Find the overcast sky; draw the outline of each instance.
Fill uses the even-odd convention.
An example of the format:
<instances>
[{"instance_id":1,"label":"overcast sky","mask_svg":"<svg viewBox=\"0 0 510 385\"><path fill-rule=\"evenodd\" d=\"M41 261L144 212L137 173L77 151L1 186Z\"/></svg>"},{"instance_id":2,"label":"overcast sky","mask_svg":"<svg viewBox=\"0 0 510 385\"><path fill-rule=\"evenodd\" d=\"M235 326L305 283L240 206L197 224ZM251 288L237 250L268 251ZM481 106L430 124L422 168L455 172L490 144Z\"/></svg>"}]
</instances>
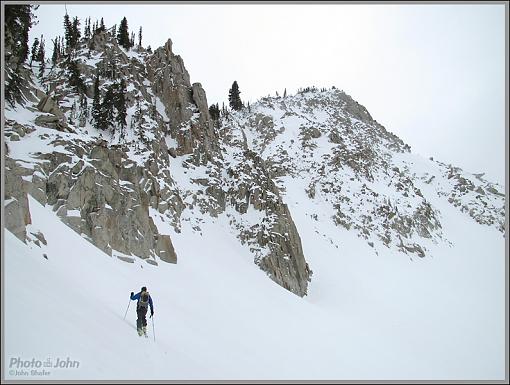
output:
<instances>
[{"instance_id":1,"label":"overcast sky","mask_svg":"<svg viewBox=\"0 0 510 385\"><path fill-rule=\"evenodd\" d=\"M473 173L485 172L488 179L504 185L505 177L505 96L505 4L456 4L452 5L300 4L209 4L163 4L75 5L67 4L67 10L71 17L78 16L82 21L89 16L99 19L103 17L107 27L120 23L123 16L127 17L129 29L138 33L139 26L143 28L143 45L157 48L172 38L174 53L182 56L192 82L200 82L206 91L209 104L226 102L229 89L235 79L239 83L242 100L252 102L263 96L283 92L294 93L298 88L309 86L340 88L366 107L374 118L409 144L416 153L458 166ZM43 33L47 42L47 55L51 57L52 47L48 40L63 34L63 18L66 8L62 5L41 5L36 13L39 22L31 31L31 39Z\"/></svg>"}]
</instances>

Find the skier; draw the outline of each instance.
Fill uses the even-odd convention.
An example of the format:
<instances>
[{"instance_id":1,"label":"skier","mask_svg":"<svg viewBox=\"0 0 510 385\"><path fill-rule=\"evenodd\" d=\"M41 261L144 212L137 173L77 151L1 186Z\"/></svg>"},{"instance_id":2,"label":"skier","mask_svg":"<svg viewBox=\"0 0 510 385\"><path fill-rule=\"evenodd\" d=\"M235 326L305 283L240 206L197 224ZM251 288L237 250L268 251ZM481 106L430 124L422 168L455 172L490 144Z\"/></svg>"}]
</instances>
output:
<instances>
[{"instance_id":1,"label":"skier","mask_svg":"<svg viewBox=\"0 0 510 385\"><path fill-rule=\"evenodd\" d=\"M153 303L152 299L145 286L144 285L139 293L135 294L132 291L129 299L138 301L136 310L137 314L137 331L140 337L143 333L147 338L146 330L147 322L146 317L148 306L150 306L151 312L151 318L154 314Z\"/></svg>"}]
</instances>

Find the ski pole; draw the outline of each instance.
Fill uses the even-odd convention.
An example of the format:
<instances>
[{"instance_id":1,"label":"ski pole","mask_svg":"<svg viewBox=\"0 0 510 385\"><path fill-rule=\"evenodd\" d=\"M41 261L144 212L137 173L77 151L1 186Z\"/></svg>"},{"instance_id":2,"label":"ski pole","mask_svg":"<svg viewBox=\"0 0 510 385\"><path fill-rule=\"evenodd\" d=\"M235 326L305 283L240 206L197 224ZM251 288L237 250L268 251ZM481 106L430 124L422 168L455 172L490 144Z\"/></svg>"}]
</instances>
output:
<instances>
[{"instance_id":1,"label":"ski pole","mask_svg":"<svg viewBox=\"0 0 510 385\"><path fill-rule=\"evenodd\" d=\"M153 314L151 317L152 321L153 329L154 343L155 341L155 336L154 321L154 317Z\"/></svg>"},{"instance_id":2,"label":"ski pole","mask_svg":"<svg viewBox=\"0 0 510 385\"><path fill-rule=\"evenodd\" d=\"M128 306L125 313L124 319L124 321L127 315L128 310L131 302L131 300L130 298L128 305Z\"/></svg>"}]
</instances>

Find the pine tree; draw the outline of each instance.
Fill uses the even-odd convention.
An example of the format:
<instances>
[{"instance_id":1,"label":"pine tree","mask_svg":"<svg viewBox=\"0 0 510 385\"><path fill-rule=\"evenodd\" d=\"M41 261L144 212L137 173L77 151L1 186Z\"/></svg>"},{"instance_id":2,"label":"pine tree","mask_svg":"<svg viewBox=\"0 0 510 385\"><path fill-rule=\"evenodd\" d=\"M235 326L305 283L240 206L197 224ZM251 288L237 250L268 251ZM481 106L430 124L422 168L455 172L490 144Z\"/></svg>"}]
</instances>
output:
<instances>
[{"instance_id":1,"label":"pine tree","mask_svg":"<svg viewBox=\"0 0 510 385\"><path fill-rule=\"evenodd\" d=\"M88 105L86 96L82 95L80 97L80 112L78 117L79 119L79 125L80 127L84 127L88 118L89 114Z\"/></svg>"},{"instance_id":2,"label":"pine tree","mask_svg":"<svg viewBox=\"0 0 510 385\"><path fill-rule=\"evenodd\" d=\"M39 46L39 39L36 37L34 40L31 51L31 54L30 67L32 67L32 62L35 60L37 60L37 54Z\"/></svg>"},{"instance_id":3,"label":"pine tree","mask_svg":"<svg viewBox=\"0 0 510 385\"><path fill-rule=\"evenodd\" d=\"M21 97L21 93L20 88L23 80L19 72L15 70L10 74L10 78L5 87L5 97L7 102L13 107L16 101L20 101Z\"/></svg>"},{"instance_id":4,"label":"pine tree","mask_svg":"<svg viewBox=\"0 0 510 385\"><path fill-rule=\"evenodd\" d=\"M115 115L114 112L114 99L115 95L113 86L108 86L107 90L102 103L101 104L101 116L102 130L106 130L114 126Z\"/></svg>"},{"instance_id":5,"label":"pine tree","mask_svg":"<svg viewBox=\"0 0 510 385\"><path fill-rule=\"evenodd\" d=\"M120 128L122 134L126 125L126 119L127 115L125 93L126 95L126 84L124 79L122 79L116 93L115 102L115 107L117 111L116 121Z\"/></svg>"},{"instance_id":6,"label":"pine tree","mask_svg":"<svg viewBox=\"0 0 510 385\"><path fill-rule=\"evenodd\" d=\"M102 16L100 23L100 25L98 29L99 32L104 32L106 30L103 18Z\"/></svg>"},{"instance_id":7,"label":"pine tree","mask_svg":"<svg viewBox=\"0 0 510 385\"><path fill-rule=\"evenodd\" d=\"M69 84L73 86L79 94L83 93L86 91L86 87L82 78L81 79L81 75L77 62L73 60L71 60L68 67L70 72L70 75Z\"/></svg>"},{"instance_id":8,"label":"pine tree","mask_svg":"<svg viewBox=\"0 0 510 385\"><path fill-rule=\"evenodd\" d=\"M209 107L209 113L212 120L216 121L219 119L220 113L218 106L214 104Z\"/></svg>"},{"instance_id":9,"label":"pine tree","mask_svg":"<svg viewBox=\"0 0 510 385\"><path fill-rule=\"evenodd\" d=\"M93 126L97 129L102 129L101 114L101 104L100 97L99 80L99 76L96 76L96 78L94 84L94 92L92 108L92 112Z\"/></svg>"},{"instance_id":10,"label":"pine tree","mask_svg":"<svg viewBox=\"0 0 510 385\"><path fill-rule=\"evenodd\" d=\"M76 48L81 37L81 32L79 26L80 26L80 22L78 18L79 17L74 17L73 20L71 34L71 48L74 49Z\"/></svg>"},{"instance_id":11,"label":"pine tree","mask_svg":"<svg viewBox=\"0 0 510 385\"><path fill-rule=\"evenodd\" d=\"M285 88L283 96L283 98L286 98L287 94L286 88Z\"/></svg>"},{"instance_id":12,"label":"pine tree","mask_svg":"<svg viewBox=\"0 0 510 385\"><path fill-rule=\"evenodd\" d=\"M89 18L85 20L84 36L86 40L90 39L91 35L90 22L90 16Z\"/></svg>"},{"instance_id":13,"label":"pine tree","mask_svg":"<svg viewBox=\"0 0 510 385\"><path fill-rule=\"evenodd\" d=\"M145 134L143 126L144 118L141 107L141 104L139 99L137 99L137 106L136 117L138 134L138 138L140 142L144 143L146 140Z\"/></svg>"},{"instance_id":14,"label":"pine tree","mask_svg":"<svg viewBox=\"0 0 510 385\"><path fill-rule=\"evenodd\" d=\"M41 37L39 48L37 54L37 61L39 61L40 62L39 77L42 78L44 74L45 68L45 44L42 34Z\"/></svg>"},{"instance_id":15,"label":"pine tree","mask_svg":"<svg viewBox=\"0 0 510 385\"><path fill-rule=\"evenodd\" d=\"M65 55L65 49L64 42L64 38L61 37L59 41L60 53L60 57L64 57Z\"/></svg>"},{"instance_id":16,"label":"pine tree","mask_svg":"<svg viewBox=\"0 0 510 385\"><path fill-rule=\"evenodd\" d=\"M142 47L142 28L141 25L139 29L138 40L138 45L141 49Z\"/></svg>"},{"instance_id":17,"label":"pine tree","mask_svg":"<svg viewBox=\"0 0 510 385\"><path fill-rule=\"evenodd\" d=\"M111 64L110 65L111 75L111 79L115 80L117 77L117 64L115 60L112 60Z\"/></svg>"},{"instance_id":18,"label":"pine tree","mask_svg":"<svg viewBox=\"0 0 510 385\"><path fill-rule=\"evenodd\" d=\"M28 43L29 37L29 31L35 22L35 16L33 13L39 6L29 5L6 4L4 8L4 57L5 69L9 76L5 81L5 97L7 102L12 105L17 101L21 101L21 87L23 80L21 73L22 65L27 59L30 52Z\"/></svg>"},{"instance_id":19,"label":"pine tree","mask_svg":"<svg viewBox=\"0 0 510 385\"><path fill-rule=\"evenodd\" d=\"M4 18L5 35L4 40L4 51L6 63L10 62L10 57L13 56L17 59L15 63L22 64L27 60L29 53L28 39L29 37L29 31L35 22L35 17L32 10L36 10L39 6L27 5L6 4L4 10L5 13Z\"/></svg>"},{"instance_id":20,"label":"pine tree","mask_svg":"<svg viewBox=\"0 0 510 385\"><path fill-rule=\"evenodd\" d=\"M59 58L59 52L58 39L57 37L54 41L53 39L53 47L52 62L53 67L57 62Z\"/></svg>"},{"instance_id":21,"label":"pine tree","mask_svg":"<svg viewBox=\"0 0 510 385\"><path fill-rule=\"evenodd\" d=\"M72 25L69 18L69 15L66 13L64 17L64 35L66 43L66 50L70 50L72 43Z\"/></svg>"},{"instance_id":22,"label":"pine tree","mask_svg":"<svg viewBox=\"0 0 510 385\"><path fill-rule=\"evenodd\" d=\"M235 110L241 110L243 105L240 96L239 86L236 80L232 85L232 87L229 91L229 103L231 108Z\"/></svg>"},{"instance_id":23,"label":"pine tree","mask_svg":"<svg viewBox=\"0 0 510 385\"><path fill-rule=\"evenodd\" d=\"M130 47L134 47L135 41L135 33L133 32L131 32L130 45Z\"/></svg>"},{"instance_id":24,"label":"pine tree","mask_svg":"<svg viewBox=\"0 0 510 385\"><path fill-rule=\"evenodd\" d=\"M117 38L118 44L125 48L125 49L129 49L130 47L129 35L128 28L128 23L126 17L124 17L121 22L118 31Z\"/></svg>"},{"instance_id":25,"label":"pine tree","mask_svg":"<svg viewBox=\"0 0 510 385\"><path fill-rule=\"evenodd\" d=\"M39 47L37 51L36 58L37 58L36 60L40 62L43 61L44 61L45 55L45 44L44 40L43 35L41 35Z\"/></svg>"}]
</instances>

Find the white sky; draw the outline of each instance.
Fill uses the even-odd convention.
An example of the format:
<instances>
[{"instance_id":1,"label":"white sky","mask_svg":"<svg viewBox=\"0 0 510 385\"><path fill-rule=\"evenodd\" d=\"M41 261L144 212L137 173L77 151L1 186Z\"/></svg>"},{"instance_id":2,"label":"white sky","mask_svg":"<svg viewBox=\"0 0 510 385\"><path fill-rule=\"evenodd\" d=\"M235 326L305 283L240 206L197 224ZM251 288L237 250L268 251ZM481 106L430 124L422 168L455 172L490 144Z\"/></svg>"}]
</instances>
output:
<instances>
[{"instance_id":1,"label":"white sky","mask_svg":"<svg viewBox=\"0 0 510 385\"><path fill-rule=\"evenodd\" d=\"M252 102L260 97L286 90L293 94L298 88L309 86L340 88L366 107L375 119L411 145L413 151L476 173L485 172L488 179L505 185L505 171L505 101L505 4L410 5L342 4L253 4L163 4L75 5L67 4L67 10L71 17L78 16L82 21L89 16L99 19L103 17L107 27L118 24L125 15L131 32L143 27L143 45L158 48L171 37L175 53L181 55L192 81L201 83L206 91L209 104L226 102L229 88L237 79L243 100ZM43 33L46 41L47 56L51 56L52 46L49 40L63 33L64 4L54 5L41 5L37 13L38 23L31 31L31 39Z\"/></svg>"}]
</instances>

